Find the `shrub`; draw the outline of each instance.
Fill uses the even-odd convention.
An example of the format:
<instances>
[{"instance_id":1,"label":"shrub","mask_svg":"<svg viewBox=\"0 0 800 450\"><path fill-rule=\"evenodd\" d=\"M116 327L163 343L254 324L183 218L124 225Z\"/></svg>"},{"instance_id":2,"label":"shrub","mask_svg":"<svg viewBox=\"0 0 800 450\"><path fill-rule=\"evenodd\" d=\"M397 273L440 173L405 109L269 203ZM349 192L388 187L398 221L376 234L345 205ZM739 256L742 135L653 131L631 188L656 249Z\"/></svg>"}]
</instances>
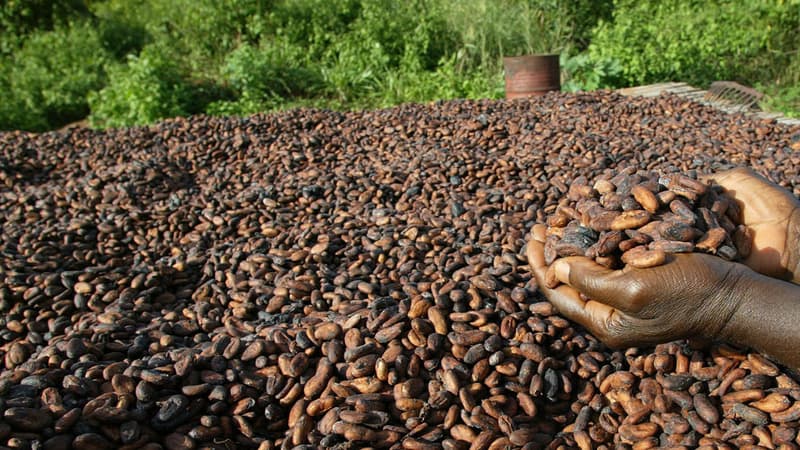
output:
<instances>
[{"instance_id":1,"label":"shrub","mask_svg":"<svg viewBox=\"0 0 800 450\"><path fill-rule=\"evenodd\" d=\"M108 52L112 55L115 60L122 61L130 54L137 54L144 46L148 42L149 38L144 27L112 17L107 19L98 21L97 28L104 46Z\"/></svg>"},{"instance_id":2,"label":"shrub","mask_svg":"<svg viewBox=\"0 0 800 450\"><path fill-rule=\"evenodd\" d=\"M273 41L260 46L245 44L228 55L221 71L221 84L230 89L235 100L220 100L210 103L206 109L206 113L221 115L238 115L255 113L261 111L271 110L297 96L314 96L320 88L322 81L319 72L308 69L301 64L304 59L303 49L280 41Z\"/></svg>"},{"instance_id":3,"label":"shrub","mask_svg":"<svg viewBox=\"0 0 800 450\"><path fill-rule=\"evenodd\" d=\"M229 55L222 70L223 81L229 84L232 88L241 93L248 93L263 96L290 97L300 95L313 94L319 83L318 76L303 64L303 52L302 48L290 46L278 41L259 47L248 45L244 45Z\"/></svg>"},{"instance_id":4,"label":"shrub","mask_svg":"<svg viewBox=\"0 0 800 450\"><path fill-rule=\"evenodd\" d=\"M567 17L571 20L572 26L571 45L575 47L571 52L586 50L591 41L593 29L596 27L599 21L608 21L612 19L612 15L614 8L614 2L611 0L573 0L567 2L566 6L567 12Z\"/></svg>"},{"instance_id":5,"label":"shrub","mask_svg":"<svg viewBox=\"0 0 800 450\"><path fill-rule=\"evenodd\" d=\"M570 55L567 53L562 53L560 58L561 76L561 87L563 91L571 92L580 91L590 91L600 89L612 88L621 84L620 78L621 70L617 60L609 59L596 60L591 58L588 53L583 52L575 55Z\"/></svg>"},{"instance_id":6,"label":"shrub","mask_svg":"<svg viewBox=\"0 0 800 450\"><path fill-rule=\"evenodd\" d=\"M761 91L766 94L764 99L761 103L762 108L769 111L780 111L788 117L800 118L800 85L795 84L793 85L760 85L756 87Z\"/></svg>"},{"instance_id":7,"label":"shrub","mask_svg":"<svg viewBox=\"0 0 800 450\"><path fill-rule=\"evenodd\" d=\"M0 54L9 54L16 50L22 43L27 35L35 31L51 31L57 26L66 26L70 20L88 17L88 11L83 0L4 0L0 6Z\"/></svg>"},{"instance_id":8,"label":"shrub","mask_svg":"<svg viewBox=\"0 0 800 450\"><path fill-rule=\"evenodd\" d=\"M186 115L191 108L191 99L189 87L182 77L176 64L157 46L146 46L139 55L129 55L127 63L114 66L109 70L109 84L101 90L89 96L91 108L90 122L93 126L104 127L117 127L151 123L160 119L182 115Z\"/></svg>"},{"instance_id":9,"label":"shrub","mask_svg":"<svg viewBox=\"0 0 800 450\"><path fill-rule=\"evenodd\" d=\"M359 16L361 9L361 2L357 0L342 0L338 1L320 0L287 0L275 2L259 24L258 30L263 33L260 37L269 36L289 46L297 46L304 49L305 61L310 62L319 62L324 56L329 47L343 35L349 31L352 23Z\"/></svg>"},{"instance_id":10,"label":"shrub","mask_svg":"<svg viewBox=\"0 0 800 450\"><path fill-rule=\"evenodd\" d=\"M27 38L21 48L10 57L4 70L8 95L18 111L16 118L4 118L1 127L6 129L10 127L37 130L58 127L85 117L89 111L86 97L88 93L101 87L105 81L104 65L111 59L95 29L87 20L64 27L58 26L52 31L34 33Z\"/></svg>"},{"instance_id":11,"label":"shrub","mask_svg":"<svg viewBox=\"0 0 800 450\"><path fill-rule=\"evenodd\" d=\"M161 52L171 58L182 73L191 74L192 78L209 80L215 78L227 54L241 44L247 42L256 43L258 38L250 35L247 28L250 21L266 13L266 6L269 2L262 0L147 0L134 2L127 0L109 0L92 4L92 12L105 21L114 20L132 30L145 33L145 44L159 46Z\"/></svg>"},{"instance_id":12,"label":"shrub","mask_svg":"<svg viewBox=\"0 0 800 450\"><path fill-rule=\"evenodd\" d=\"M616 0L612 22L601 22L595 30L590 52L594 60L616 60L620 63L625 84L639 84L670 80L678 80L704 86L715 80L735 80L750 84L763 80L776 78L776 69L785 67L792 53L797 51L796 31L800 23L800 3L795 0L776 2L753 0L734 2L719 0L712 1L670 0L655 3L630 0Z\"/></svg>"},{"instance_id":13,"label":"shrub","mask_svg":"<svg viewBox=\"0 0 800 450\"><path fill-rule=\"evenodd\" d=\"M11 88L11 81L8 76L14 63L7 58L0 57L0 92L4 92L0 106L0 130L4 131L17 129L38 130L47 129L48 125L40 109L32 110L18 97L16 92Z\"/></svg>"}]
</instances>

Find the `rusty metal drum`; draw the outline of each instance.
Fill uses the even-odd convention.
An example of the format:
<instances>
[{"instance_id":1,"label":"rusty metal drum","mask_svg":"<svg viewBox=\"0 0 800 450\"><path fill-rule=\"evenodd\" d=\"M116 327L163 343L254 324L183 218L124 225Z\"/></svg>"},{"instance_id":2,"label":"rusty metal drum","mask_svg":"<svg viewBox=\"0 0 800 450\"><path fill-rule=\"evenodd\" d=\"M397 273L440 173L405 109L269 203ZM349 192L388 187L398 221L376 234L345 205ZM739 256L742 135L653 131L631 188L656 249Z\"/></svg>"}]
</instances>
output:
<instances>
[{"instance_id":1,"label":"rusty metal drum","mask_svg":"<svg viewBox=\"0 0 800 450\"><path fill-rule=\"evenodd\" d=\"M503 58L505 77L505 90L506 98L510 99L542 95L550 91L560 91L560 73L559 54L543 54L541 55L527 55Z\"/></svg>"}]
</instances>

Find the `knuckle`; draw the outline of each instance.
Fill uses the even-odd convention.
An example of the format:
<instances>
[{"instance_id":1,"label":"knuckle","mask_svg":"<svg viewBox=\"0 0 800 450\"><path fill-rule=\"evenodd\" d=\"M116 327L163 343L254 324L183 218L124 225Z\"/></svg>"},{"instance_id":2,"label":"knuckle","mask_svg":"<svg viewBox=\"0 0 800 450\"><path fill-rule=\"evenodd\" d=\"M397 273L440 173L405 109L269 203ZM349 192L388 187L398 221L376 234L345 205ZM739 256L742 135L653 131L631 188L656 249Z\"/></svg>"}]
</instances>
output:
<instances>
[{"instance_id":1,"label":"knuckle","mask_svg":"<svg viewBox=\"0 0 800 450\"><path fill-rule=\"evenodd\" d=\"M629 323L628 324L615 321L603 327L597 335L600 340L613 349L620 349L629 347L636 344L636 338L635 333Z\"/></svg>"},{"instance_id":2,"label":"knuckle","mask_svg":"<svg viewBox=\"0 0 800 450\"><path fill-rule=\"evenodd\" d=\"M645 285L637 280L632 280L628 283L627 283L622 291L622 298L629 307L633 309L637 309L641 305L648 299L649 295L648 290Z\"/></svg>"},{"instance_id":3,"label":"knuckle","mask_svg":"<svg viewBox=\"0 0 800 450\"><path fill-rule=\"evenodd\" d=\"M609 329L604 331L600 337L601 342L602 341L611 348L615 349L619 349L626 348L631 346L632 340L630 336L626 336L622 331Z\"/></svg>"},{"instance_id":4,"label":"knuckle","mask_svg":"<svg viewBox=\"0 0 800 450\"><path fill-rule=\"evenodd\" d=\"M730 170L730 173L742 174L746 174L753 173L751 169L747 167L737 167Z\"/></svg>"},{"instance_id":5,"label":"knuckle","mask_svg":"<svg viewBox=\"0 0 800 450\"><path fill-rule=\"evenodd\" d=\"M723 173L723 175L727 176L731 176L736 178L740 178L751 177L755 175L755 172L751 168L747 167L738 167Z\"/></svg>"}]
</instances>

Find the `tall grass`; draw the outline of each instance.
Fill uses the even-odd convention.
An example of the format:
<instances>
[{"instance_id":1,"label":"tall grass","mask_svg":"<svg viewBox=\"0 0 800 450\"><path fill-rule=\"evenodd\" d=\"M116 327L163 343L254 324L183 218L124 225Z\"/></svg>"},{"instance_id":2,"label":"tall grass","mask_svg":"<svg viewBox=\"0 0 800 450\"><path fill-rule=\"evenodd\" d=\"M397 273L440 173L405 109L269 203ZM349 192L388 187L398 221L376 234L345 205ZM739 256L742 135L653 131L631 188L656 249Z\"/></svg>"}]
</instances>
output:
<instances>
[{"instance_id":1,"label":"tall grass","mask_svg":"<svg viewBox=\"0 0 800 450\"><path fill-rule=\"evenodd\" d=\"M574 21L569 13L568 6L569 2L553 0L513 1L472 0L474 1L441 0L441 5L447 25L458 37L463 55L459 60L457 69L482 67L496 71L502 64L500 57L536 53L558 53L570 48L575 30Z\"/></svg>"}]
</instances>

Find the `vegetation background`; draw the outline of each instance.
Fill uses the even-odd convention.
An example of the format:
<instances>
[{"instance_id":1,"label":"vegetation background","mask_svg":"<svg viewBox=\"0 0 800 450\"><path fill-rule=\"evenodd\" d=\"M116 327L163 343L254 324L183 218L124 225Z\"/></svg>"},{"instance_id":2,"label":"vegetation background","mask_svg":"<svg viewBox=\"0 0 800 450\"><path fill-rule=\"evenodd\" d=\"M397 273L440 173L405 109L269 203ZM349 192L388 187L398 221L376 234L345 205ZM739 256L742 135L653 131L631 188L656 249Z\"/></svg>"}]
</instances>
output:
<instances>
[{"instance_id":1,"label":"vegetation background","mask_svg":"<svg viewBox=\"0 0 800 450\"><path fill-rule=\"evenodd\" d=\"M714 80L736 80L768 94L762 107L797 117L800 112L800 0L401 0L5 0L0 7L0 129L48 130L86 119L94 127L112 127L151 123L162 118L189 114L240 115L303 106L340 109L384 107L400 103L456 98L500 98L504 95L502 57L530 53L561 53L563 90L591 90L665 81L683 81L705 88Z\"/></svg>"}]
</instances>

